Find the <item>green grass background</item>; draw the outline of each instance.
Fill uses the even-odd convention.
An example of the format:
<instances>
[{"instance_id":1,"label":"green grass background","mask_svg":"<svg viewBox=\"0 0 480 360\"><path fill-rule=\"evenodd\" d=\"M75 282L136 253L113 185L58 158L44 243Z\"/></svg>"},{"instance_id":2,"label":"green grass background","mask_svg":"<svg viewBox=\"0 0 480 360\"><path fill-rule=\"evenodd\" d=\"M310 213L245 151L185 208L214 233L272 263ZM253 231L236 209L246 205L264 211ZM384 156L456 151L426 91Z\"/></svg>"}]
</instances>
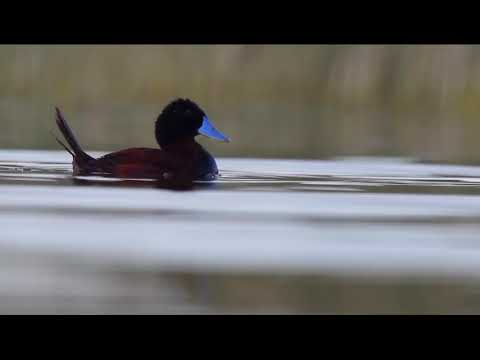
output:
<instances>
[{"instance_id":1,"label":"green grass background","mask_svg":"<svg viewBox=\"0 0 480 360\"><path fill-rule=\"evenodd\" d=\"M353 155L411 156L419 159L450 162L480 162L480 145L477 139L480 133L480 47L474 46L446 45L442 46L318 45L260 45L130 46L2 45L0 49L0 148L57 149L57 145L49 133L54 128L54 106L61 107L86 150L112 150L134 146L156 146L153 134L153 127L156 116L169 101L177 97L187 97L197 102L207 113L218 128L232 138L232 144L222 144L207 140L201 140L216 156L312 158Z\"/></svg>"}]
</instances>

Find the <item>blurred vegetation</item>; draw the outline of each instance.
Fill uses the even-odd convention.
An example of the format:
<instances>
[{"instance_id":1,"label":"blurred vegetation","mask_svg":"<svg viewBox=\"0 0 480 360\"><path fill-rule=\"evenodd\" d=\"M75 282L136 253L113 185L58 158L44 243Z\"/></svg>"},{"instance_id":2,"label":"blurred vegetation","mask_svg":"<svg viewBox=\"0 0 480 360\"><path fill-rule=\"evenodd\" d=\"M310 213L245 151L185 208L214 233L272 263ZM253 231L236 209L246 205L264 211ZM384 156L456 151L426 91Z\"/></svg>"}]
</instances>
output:
<instances>
[{"instance_id":1,"label":"blurred vegetation","mask_svg":"<svg viewBox=\"0 0 480 360\"><path fill-rule=\"evenodd\" d=\"M479 283L473 278L452 278L441 276L414 276L397 274L393 276L366 276L332 275L238 274L222 274L218 273L196 274L169 274L167 278L178 286L187 290L192 303L201 304L218 312L234 313L303 314L477 314L480 308L480 300Z\"/></svg>"},{"instance_id":2,"label":"blurred vegetation","mask_svg":"<svg viewBox=\"0 0 480 360\"><path fill-rule=\"evenodd\" d=\"M234 142L222 145L209 140L200 140L217 156L285 157L316 158L350 155L388 155L411 156L425 160L467 162L480 162L480 147L476 138L480 132L480 47L451 45L439 46L345 46L320 45L184 46L5 46L0 47L0 120L3 126L0 135L0 148L23 148L58 149L57 145L49 133L54 128L54 105L62 108L84 147L90 150L112 150L135 146L156 146L153 134L153 122L164 106L175 97L187 97L199 103L219 129L231 137Z\"/></svg>"}]
</instances>

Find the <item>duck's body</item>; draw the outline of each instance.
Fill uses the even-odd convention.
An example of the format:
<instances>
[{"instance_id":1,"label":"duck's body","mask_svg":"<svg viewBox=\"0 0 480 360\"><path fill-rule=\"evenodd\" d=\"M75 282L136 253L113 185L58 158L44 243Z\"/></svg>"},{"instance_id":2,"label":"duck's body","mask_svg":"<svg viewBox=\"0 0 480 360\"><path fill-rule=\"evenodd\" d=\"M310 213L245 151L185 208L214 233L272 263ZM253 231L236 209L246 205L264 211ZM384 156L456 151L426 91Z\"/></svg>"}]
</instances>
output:
<instances>
[{"instance_id":1,"label":"duck's body","mask_svg":"<svg viewBox=\"0 0 480 360\"><path fill-rule=\"evenodd\" d=\"M73 174L78 175L107 174L125 178L148 178L159 179L174 182L181 182L197 180L212 180L219 172L214 158L199 144L195 140L195 136L201 133L220 140L229 141L226 137L213 128L204 113L194 114L200 109L188 100L177 100L166 107L158 119L156 125L156 136L161 149L145 148L130 148L107 154L99 158L94 158L82 150L61 112L57 108L57 124L70 147L69 148L59 141L73 156ZM194 119L193 115L199 116L203 120Z\"/></svg>"},{"instance_id":2,"label":"duck's body","mask_svg":"<svg viewBox=\"0 0 480 360\"><path fill-rule=\"evenodd\" d=\"M110 174L117 177L167 179L173 177L191 178L196 180L211 179L215 177L218 173L218 169L214 159L201 145L196 142L192 142L192 144L175 149L131 148L122 150L105 155L97 159L93 158L83 159L79 159L75 156L73 162L74 175L85 175L99 173Z\"/></svg>"}]
</instances>

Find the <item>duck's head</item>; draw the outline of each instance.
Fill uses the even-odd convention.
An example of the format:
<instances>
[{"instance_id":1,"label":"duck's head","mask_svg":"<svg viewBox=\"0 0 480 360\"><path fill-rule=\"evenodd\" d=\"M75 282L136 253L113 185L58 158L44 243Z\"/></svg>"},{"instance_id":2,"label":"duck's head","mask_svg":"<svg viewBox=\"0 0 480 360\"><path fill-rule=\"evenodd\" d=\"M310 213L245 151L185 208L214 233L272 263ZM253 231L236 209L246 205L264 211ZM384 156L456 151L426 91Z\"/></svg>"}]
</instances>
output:
<instances>
[{"instance_id":1,"label":"duck's head","mask_svg":"<svg viewBox=\"0 0 480 360\"><path fill-rule=\"evenodd\" d=\"M160 147L193 138L198 135L203 135L220 141L229 142L229 138L214 128L207 116L199 106L189 99L178 99L173 101L166 106L158 117L155 124L155 133L156 139Z\"/></svg>"}]
</instances>

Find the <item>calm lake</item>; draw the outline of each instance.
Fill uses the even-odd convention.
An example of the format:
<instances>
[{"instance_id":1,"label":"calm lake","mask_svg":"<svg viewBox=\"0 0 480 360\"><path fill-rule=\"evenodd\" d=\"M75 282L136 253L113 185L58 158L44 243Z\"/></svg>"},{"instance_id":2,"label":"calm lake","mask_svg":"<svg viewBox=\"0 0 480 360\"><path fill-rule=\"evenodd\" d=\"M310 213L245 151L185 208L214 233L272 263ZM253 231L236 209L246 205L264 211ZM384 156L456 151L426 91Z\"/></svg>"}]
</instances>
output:
<instances>
[{"instance_id":1,"label":"calm lake","mask_svg":"<svg viewBox=\"0 0 480 360\"><path fill-rule=\"evenodd\" d=\"M347 158L323 160L216 159L222 176L212 183L198 183L192 191L176 191L157 188L152 180L127 180L99 177L71 177L71 156L63 151L0 150L0 313L416 313L479 313L480 307L480 166L424 164L409 159L389 158Z\"/></svg>"}]
</instances>

